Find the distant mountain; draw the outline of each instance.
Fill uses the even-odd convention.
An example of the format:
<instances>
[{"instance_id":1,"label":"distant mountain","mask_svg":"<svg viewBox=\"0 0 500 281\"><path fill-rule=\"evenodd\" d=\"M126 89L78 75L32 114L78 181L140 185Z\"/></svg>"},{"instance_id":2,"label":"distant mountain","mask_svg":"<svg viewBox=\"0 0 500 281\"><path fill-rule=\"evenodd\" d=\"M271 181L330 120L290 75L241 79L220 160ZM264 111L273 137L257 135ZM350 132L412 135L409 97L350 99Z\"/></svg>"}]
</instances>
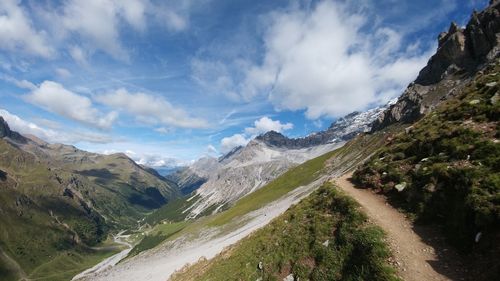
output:
<instances>
[{"instance_id":1,"label":"distant mountain","mask_svg":"<svg viewBox=\"0 0 500 281\"><path fill-rule=\"evenodd\" d=\"M28 274L63 255L66 259L86 254L87 248L105 239L110 230L119 229L136 224L142 217L180 195L177 186L157 173L137 164L124 154L102 155L79 150L73 146L47 143L32 136L24 136L12 130L2 117L0 117L0 226L0 251L18 263L21 269ZM0 269L6 268L2 258L0 259Z\"/></svg>"},{"instance_id":2,"label":"distant mountain","mask_svg":"<svg viewBox=\"0 0 500 281\"><path fill-rule=\"evenodd\" d=\"M366 132L370 131L372 123L391 105L395 102L395 100L390 102L385 106L379 107L363 112L354 112L336 120L327 130L314 133L308 136L301 138L289 138L275 131L271 131L257 137L256 139L270 146L294 149L306 148L324 144L349 140L361 132Z\"/></svg>"},{"instance_id":3,"label":"distant mountain","mask_svg":"<svg viewBox=\"0 0 500 281\"><path fill-rule=\"evenodd\" d=\"M315 133L303 138L289 138L275 131L271 131L257 137L244 147L237 147L218 159L212 158L202 158L191 166L169 176L181 189L184 195L194 192L189 199L189 203L183 204L183 208L176 211L184 213L186 218L193 218L228 208L238 199L260 188L293 167L341 146L346 141L351 139L361 132L366 132L370 130L370 126L391 103L386 106L379 107L363 112L354 112L333 122L327 130Z\"/></svg>"},{"instance_id":4,"label":"distant mountain","mask_svg":"<svg viewBox=\"0 0 500 281\"><path fill-rule=\"evenodd\" d=\"M227 157L222 157L216 165L211 166L212 168L216 167L208 177L206 182L197 189L192 197L190 206L185 212L189 213L188 218L194 218L202 214L207 214L226 209L237 200L246 195L260 188L291 168L312 158L316 157L341 146L344 142L338 142L314 146L308 148L292 149L270 146L256 138L244 147L239 149Z\"/></svg>"}]
</instances>

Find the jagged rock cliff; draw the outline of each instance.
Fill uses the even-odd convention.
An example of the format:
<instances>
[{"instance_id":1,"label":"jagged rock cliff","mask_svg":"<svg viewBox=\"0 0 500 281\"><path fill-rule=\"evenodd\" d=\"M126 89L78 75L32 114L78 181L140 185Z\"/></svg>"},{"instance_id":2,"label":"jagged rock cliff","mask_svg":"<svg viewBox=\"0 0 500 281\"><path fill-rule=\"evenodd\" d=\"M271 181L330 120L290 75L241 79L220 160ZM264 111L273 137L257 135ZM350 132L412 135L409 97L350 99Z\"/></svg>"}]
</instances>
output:
<instances>
[{"instance_id":1,"label":"jagged rock cliff","mask_svg":"<svg viewBox=\"0 0 500 281\"><path fill-rule=\"evenodd\" d=\"M11 140L18 142L26 142L26 138L23 137L23 136L16 132L11 130L9 126L5 120L0 115L0 138L8 138Z\"/></svg>"},{"instance_id":2,"label":"jagged rock cliff","mask_svg":"<svg viewBox=\"0 0 500 281\"><path fill-rule=\"evenodd\" d=\"M421 117L449 96L453 96L468 79L475 73L480 70L491 61L500 56L500 0L490 1L490 6L480 13L474 12L465 28L461 28L453 22L448 31L440 34L438 38L438 48L436 54L432 56L427 65L420 72L415 82L411 83L395 104L382 114L372 125L372 131L380 130L396 122L410 123Z\"/></svg>"}]
</instances>

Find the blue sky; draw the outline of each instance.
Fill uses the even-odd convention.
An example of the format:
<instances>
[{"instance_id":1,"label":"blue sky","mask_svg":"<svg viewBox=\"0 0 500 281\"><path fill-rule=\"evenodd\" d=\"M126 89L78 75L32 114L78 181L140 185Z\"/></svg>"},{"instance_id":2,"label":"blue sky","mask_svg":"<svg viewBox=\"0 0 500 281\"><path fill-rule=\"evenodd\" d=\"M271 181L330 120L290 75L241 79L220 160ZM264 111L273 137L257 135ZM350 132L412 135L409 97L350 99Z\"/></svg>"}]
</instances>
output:
<instances>
[{"instance_id":1,"label":"blue sky","mask_svg":"<svg viewBox=\"0 0 500 281\"><path fill-rule=\"evenodd\" d=\"M190 161L206 154L217 155L245 142L261 133L273 129L290 136L302 136L326 128L336 118L356 110L363 110L382 104L395 97L413 80L435 49L437 34L446 30L452 20L464 25L473 9L481 10L489 1L455 0L411 1L389 0L325 1L207 0L162 1L147 0L29 1L2 0L0 6L0 112L13 128L23 133L31 133L48 141L73 144L82 149L103 153L124 152L140 163L157 166Z\"/></svg>"}]
</instances>

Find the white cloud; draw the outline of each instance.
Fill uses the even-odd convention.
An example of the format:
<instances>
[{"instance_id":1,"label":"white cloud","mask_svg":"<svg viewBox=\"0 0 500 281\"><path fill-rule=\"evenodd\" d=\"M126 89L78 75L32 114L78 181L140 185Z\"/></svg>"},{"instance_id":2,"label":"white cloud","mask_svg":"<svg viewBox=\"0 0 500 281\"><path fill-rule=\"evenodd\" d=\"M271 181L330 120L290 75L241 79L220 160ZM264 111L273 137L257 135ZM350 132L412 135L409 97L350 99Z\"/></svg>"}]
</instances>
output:
<instances>
[{"instance_id":1,"label":"white cloud","mask_svg":"<svg viewBox=\"0 0 500 281\"><path fill-rule=\"evenodd\" d=\"M123 18L135 28L139 28L142 21L141 17L134 13L126 12L118 1L104 0L90 0L84 1L72 0L65 2L62 14L56 16L58 24L61 24L65 32L73 32L78 34L85 42L89 42L89 48L101 49L116 59L124 60L128 60L128 54L119 41L119 31L118 26L120 22L120 16L126 15ZM137 1L127 1L140 6L142 5Z\"/></svg>"},{"instance_id":2,"label":"white cloud","mask_svg":"<svg viewBox=\"0 0 500 281\"><path fill-rule=\"evenodd\" d=\"M172 130L168 128L164 127L160 127L156 128L153 130L161 134L167 134L171 132L172 132Z\"/></svg>"},{"instance_id":3,"label":"white cloud","mask_svg":"<svg viewBox=\"0 0 500 281\"><path fill-rule=\"evenodd\" d=\"M125 111L133 115L139 120L146 123L157 124L186 128L204 128L208 126L207 122L202 119L192 117L184 110L172 105L164 98L159 96L155 96L143 93L130 93L125 89L122 88L114 92L97 96L96 100L108 106Z\"/></svg>"},{"instance_id":4,"label":"white cloud","mask_svg":"<svg viewBox=\"0 0 500 281\"><path fill-rule=\"evenodd\" d=\"M206 153L209 155L217 155L219 154L217 150L213 145L209 144L206 149Z\"/></svg>"},{"instance_id":5,"label":"white cloud","mask_svg":"<svg viewBox=\"0 0 500 281\"><path fill-rule=\"evenodd\" d=\"M46 110L60 115L65 117L82 123L100 128L110 128L111 126L118 116L116 112L111 112L107 114L103 114L93 106L92 102L88 97L77 94L64 88L61 84L51 81L44 81L40 86L34 89L28 94L24 96L27 101Z\"/></svg>"},{"instance_id":6,"label":"white cloud","mask_svg":"<svg viewBox=\"0 0 500 281\"><path fill-rule=\"evenodd\" d=\"M21 51L33 55L49 58L55 55L54 49L48 44L47 36L45 32L35 30L30 19L26 16L26 12L19 5L21 1L11 0L2 0L0 3L0 48L10 51Z\"/></svg>"},{"instance_id":7,"label":"white cloud","mask_svg":"<svg viewBox=\"0 0 500 281\"><path fill-rule=\"evenodd\" d=\"M324 116L336 117L344 115L355 110L362 110L374 103L380 103L382 98L389 92L400 91L411 81L425 64L429 55L409 56L405 53L400 53L402 35L386 26L374 30L364 31L368 24L362 14L351 14L345 6L328 1L323 1L310 11L301 11L297 10L286 13L275 14L271 25L264 38L266 52L263 63L250 69L244 85L244 96L253 96L259 94L263 89L272 87L269 99L277 109L297 110L306 109L306 117L314 119Z\"/></svg>"},{"instance_id":8,"label":"white cloud","mask_svg":"<svg viewBox=\"0 0 500 281\"><path fill-rule=\"evenodd\" d=\"M76 62L82 66L88 66L87 55L87 53L81 48L77 46L73 46L69 47L68 51L70 55L75 61Z\"/></svg>"},{"instance_id":9,"label":"white cloud","mask_svg":"<svg viewBox=\"0 0 500 281\"><path fill-rule=\"evenodd\" d=\"M71 72L68 70L64 68L56 68L55 71L58 76L62 78L67 78L72 76Z\"/></svg>"},{"instance_id":10,"label":"white cloud","mask_svg":"<svg viewBox=\"0 0 500 281\"><path fill-rule=\"evenodd\" d=\"M27 121L14 114L12 114L8 111L0 108L0 114L7 122L12 130L16 131L22 134L30 134L49 142L54 143L64 143L66 144L71 143L73 144L81 142L98 143L108 143L112 141L112 137L102 134L98 134L81 130L77 131L66 128L62 128L60 125L56 125L61 129L51 129L45 128L35 123ZM51 125L55 127L56 123Z\"/></svg>"},{"instance_id":11,"label":"white cloud","mask_svg":"<svg viewBox=\"0 0 500 281\"><path fill-rule=\"evenodd\" d=\"M363 110L371 106L384 103L395 94L400 93L416 76L421 68L425 65L433 50L417 52L413 49L406 47L405 33L372 22L374 16L362 8L363 13L355 12L360 10L345 4L324 0L305 8L298 5L292 5L288 9L270 13L263 22L262 27L263 56L259 61L243 63L238 60L214 61L192 60L193 77L203 85L208 84L216 91L232 99L249 102L264 98L271 102L277 110L305 110L306 118L315 119L323 117L339 117L356 110Z\"/></svg>"},{"instance_id":12,"label":"white cloud","mask_svg":"<svg viewBox=\"0 0 500 281\"><path fill-rule=\"evenodd\" d=\"M245 133L249 135L256 135L268 132L269 131L284 132L282 131L288 130L293 128L293 124L291 123L287 123L283 124L278 120L275 121L267 117L263 117L260 119L255 121L254 123L254 127L251 127L245 128Z\"/></svg>"},{"instance_id":13,"label":"white cloud","mask_svg":"<svg viewBox=\"0 0 500 281\"><path fill-rule=\"evenodd\" d=\"M228 137L223 138L221 141L220 148L221 152L225 154L226 153L230 152L233 148L240 146L244 146L251 140L246 138L243 134L235 134L235 135Z\"/></svg>"},{"instance_id":14,"label":"white cloud","mask_svg":"<svg viewBox=\"0 0 500 281\"><path fill-rule=\"evenodd\" d=\"M33 90L37 88L38 87L29 81L25 80L19 80L9 76L4 75L0 77L0 79L11 83L22 89L26 89Z\"/></svg>"},{"instance_id":15,"label":"white cloud","mask_svg":"<svg viewBox=\"0 0 500 281\"><path fill-rule=\"evenodd\" d=\"M64 7L57 12L45 11L45 13L53 16L47 17L54 25L53 29L61 33L60 38L68 37L77 34L81 42L80 48L86 49L88 54L84 54L75 49L70 49L70 53L75 60L81 63L82 59L91 55L97 50L101 50L118 60L129 61L131 52L121 42L121 32L124 23L136 31L145 32L149 21L155 20L171 31L178 32L186 29L189 25L189 19L192 9L197 6L193 1L155 2L148 0L69 0L64 3Z\"/></svg>"},{"instance_id":16,"label":"white cloud","mask_svg":"<svg viewBox=\"0 0 500 281\"><path fill-rule=\"evenodd\" d=\"M22 1L16 0L2 0L0 4L0 48L13 52L22 52L46 58L51 58L55 56L58 50L66 49L69 53L78 63L86 65L87 58L99 50L104 52L118 60L129 61L130 57L130 50L121 43L121 34L123 30L141 32L146 32L148 23L153 22L171 31L176 32L184 30L189 26L189 20L192 10L199 7L206 0L198 1L177 1L159 2L147 0L68 0L58 4L46 3L30 3L29 9L24 7Z\"/></svg>"},{"instance_id":17,"label":"white cloud","mask_svg":"<svg viewBox=\"0 0 500 281\"><path fill-rule=\"evenodd\" d=\"M147 153L138 152L128 149L122 153L124 153L138 164L154 168L167 167L171 167L186 166L187 162L179 159L158 154L159 153L151 153L145 152ZM109 155L111 154L120 153L120 151L112 149L108 149L100 152L103 154Z\"/></svg>"}]
</instances>

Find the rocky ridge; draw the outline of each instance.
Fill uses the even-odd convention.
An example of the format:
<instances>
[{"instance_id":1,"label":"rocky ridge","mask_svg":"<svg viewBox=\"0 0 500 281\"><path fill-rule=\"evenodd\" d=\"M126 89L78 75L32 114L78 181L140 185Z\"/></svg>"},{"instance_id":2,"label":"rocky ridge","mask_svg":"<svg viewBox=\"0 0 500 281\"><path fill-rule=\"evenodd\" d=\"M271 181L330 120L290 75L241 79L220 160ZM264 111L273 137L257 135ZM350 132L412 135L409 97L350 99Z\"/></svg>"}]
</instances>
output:
<instances>
[{"instance_id":1,"label":"rocky ridge","mask_svg":"<svg viewBox=\"0 0 500 281\"><path fill-rule=\"evenodd\" d=\"M392 100L387 105L371 109L364 112L354 112L336 120L327 130L314 133L302 138L289 138L275 131L271 131L257 137L256 139L270 146L292 149L298 149L311 147L324 144L350 140L359 133L370 131L372 123L391 105L396 101Z\"/></svg>"},{"instance_id":2,"label":"rocky ridge","mask_svg":"<svg viewBox=\"0 0 500 281\"><path fill-rule=\"evenodd\" d=\"M410 123L418 119L430 111L443 101L455 95L469 81L473 74L481 70L490 62L500 56L500 1L492 0L487 8L481 12L474 12L465 28L461 28L455 23L451 24L448 31L441 33L438 37L438 48L436 54L432 56L427 65L420 72L416 80L410 84L394 105L390 106L372 125L372 131L380 130L396 122Z\"/></svg>"}]
</instances>

